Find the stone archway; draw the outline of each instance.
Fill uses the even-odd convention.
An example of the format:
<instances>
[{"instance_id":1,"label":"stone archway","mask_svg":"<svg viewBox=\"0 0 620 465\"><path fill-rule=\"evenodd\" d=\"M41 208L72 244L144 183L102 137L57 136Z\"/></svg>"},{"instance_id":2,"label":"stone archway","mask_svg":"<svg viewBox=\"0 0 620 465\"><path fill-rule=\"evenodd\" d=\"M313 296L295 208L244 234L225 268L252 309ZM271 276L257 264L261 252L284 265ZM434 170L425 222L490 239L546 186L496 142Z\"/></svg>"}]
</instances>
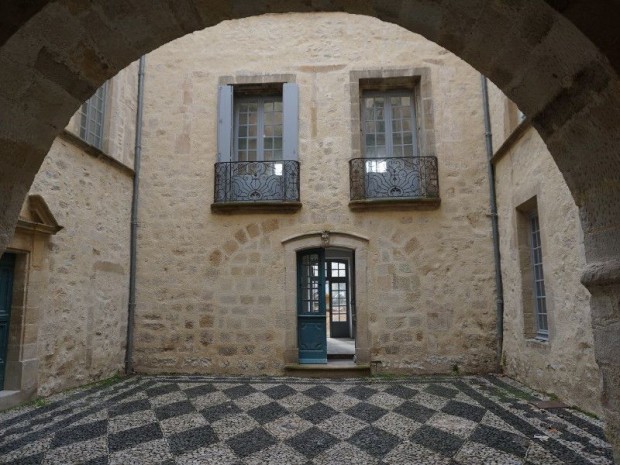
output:
<instances>
[{"instance_id":1,"label":"stone archway","mask_svg":"<svg viewBox=\"0 0 620 465\"><path fill-rule=\"evenodd\" d=\"M620 137L620 86L618 75L620 56L615 45L616 14L585 0L563 2L538 0L507 2L472 0L435 1L425 0L402 1L298 0L221 2L216 0L187 0L155 4L145 0L80 2L72 0L39 0L26 4L15 0L4 2L0 12L0 148L0 251L5 249L14 230L21 203L56 134L64 127L75 110L100 84L142 54L182 35L231 19L267 13L317 11L342 11L373 16L420 34L457 54L491 79L528 114L547 145L566 180L581 213L588 265L582 281L591 291L596 354L604 380L604 399L611 441L620 448L620 284L620 156L617 149Z\"/></svg>"}]
</instances>

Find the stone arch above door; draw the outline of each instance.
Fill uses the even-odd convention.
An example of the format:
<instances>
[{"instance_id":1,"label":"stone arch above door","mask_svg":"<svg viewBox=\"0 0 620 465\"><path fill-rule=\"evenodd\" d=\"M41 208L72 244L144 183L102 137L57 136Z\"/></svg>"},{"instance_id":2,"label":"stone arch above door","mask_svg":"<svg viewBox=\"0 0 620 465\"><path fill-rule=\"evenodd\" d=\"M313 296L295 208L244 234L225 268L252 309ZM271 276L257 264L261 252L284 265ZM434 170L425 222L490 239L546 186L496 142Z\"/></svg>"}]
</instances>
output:
<instances>
[{"instance_id":1,"label":"stone arch above door","mask_svg":"<svg viewBox=\"0 0 620 465\"><path fill-rule=\"evenodd\" d=\"M356 363L361 364L370 364L370 338L368 326L368 302L367 293L368 287L367 268L369 239L361 235L349 232L339 231L316 231L288 237L281 241L284 248L285 276L285 292L286 320L284 325L285 329L285 363L290 364L297 363L298 359L297 338L297 252L307 249L332 247L349 249L354 252L355 262L356 303Z\"/></svg>"}]
</instances>

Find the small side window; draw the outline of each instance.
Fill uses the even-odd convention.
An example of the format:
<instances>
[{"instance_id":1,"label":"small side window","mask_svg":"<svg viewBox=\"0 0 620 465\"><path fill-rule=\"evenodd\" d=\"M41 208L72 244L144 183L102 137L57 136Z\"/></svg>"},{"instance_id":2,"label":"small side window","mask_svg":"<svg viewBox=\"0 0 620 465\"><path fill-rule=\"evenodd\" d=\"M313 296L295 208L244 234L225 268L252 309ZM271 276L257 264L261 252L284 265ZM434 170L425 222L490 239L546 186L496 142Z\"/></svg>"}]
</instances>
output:
<instances>
[{"instance_id":1,"label":"small side window","mask_svg":"<svg viewBox=\"0 0 620 465\"><path fill-rule=\"evenodd\" d=\"M536 198L534 197L517 208L519 257L521 273L524 332L524 336L529 339L535 339L545 341L549 339L549 329L543 261L543 252L541 236L541 225L538 213Z\"/></svg>"},{"instance_id":2,"label":"small side window","mask_svg":"<svg viewBox=\"0 0 620 465\"><path fill-rule=\"evenodd\" d=\"M107 82L95 92L92 97L82 104L80 111L80 138L97 148L102 150L103 144L103 140L107 92Z\"/></svg>"},{"instance_id":3,"label":"small side window","mask_svg":"<svg viewBox=\"0 0 620 465\"><path fill-rule=\"evenodd\" d=\"M543 267L543 262L539 219L537 210L533 210L529 214L528 218L529 222L530 248L533 284L533 292L536 332L536 337L540 339L547 340L549 336L549 332L547 318L546 294Z\"/></svg>"}]
</instances>

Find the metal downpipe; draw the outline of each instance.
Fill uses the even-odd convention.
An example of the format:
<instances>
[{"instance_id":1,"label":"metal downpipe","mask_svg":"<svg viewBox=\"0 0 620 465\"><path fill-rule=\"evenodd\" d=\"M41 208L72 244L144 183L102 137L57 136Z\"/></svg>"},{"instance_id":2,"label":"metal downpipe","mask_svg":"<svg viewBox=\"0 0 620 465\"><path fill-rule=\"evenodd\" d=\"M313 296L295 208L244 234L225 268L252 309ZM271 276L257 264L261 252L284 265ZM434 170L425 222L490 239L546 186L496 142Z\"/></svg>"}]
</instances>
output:
<instances>
[{"instance_id":1,"label":"metal downpipe","mask_svg":"<svg viewBox=\"0 0 620 465\"><path fill-rule=\"evenodd\" d=\"M502 365L503 345L503 320L504 306L499 239L498 217L496 197L495 180L495 170L492 162L493 150L491 124L487 78L481 74L481 80L485 134L485 140L487 159L487 166L489 182L490 206L491 212L493 245L495 272L496 300L496 326L497 354L498 366L501 370Z\"/></svg>"},{"instance_id":2,"label":"metal downpipe","mask_svg":"<svg viewBox=\"0 0 620 465\"><path fill-rule=\"evenodd\" d=\"M125 365L125 373L129 374L133 373L133 348L134 328L136 301L136 265L139 191L140 168L142 145L142 134L144 94L145 57L143 55L139 61L138 84L134 157L134 171L133 190L131 210L130 247L129 293L128 306L128 314L126 348Z\"/></svg>"}]
</instances>

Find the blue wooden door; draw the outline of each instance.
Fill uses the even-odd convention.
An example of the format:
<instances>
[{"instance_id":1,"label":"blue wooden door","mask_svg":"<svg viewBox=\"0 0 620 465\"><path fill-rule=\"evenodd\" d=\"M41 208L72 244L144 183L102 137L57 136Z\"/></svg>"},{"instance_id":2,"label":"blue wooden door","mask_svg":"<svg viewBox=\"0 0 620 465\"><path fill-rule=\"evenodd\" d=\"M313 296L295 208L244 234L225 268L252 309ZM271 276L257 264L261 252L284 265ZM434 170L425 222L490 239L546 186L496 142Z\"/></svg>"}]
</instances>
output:
<instances>
[{"instance_id":1,"label":"blue wooden door","mask_svg":"<svg viewBox=\"0 0 620 465\"><path fill-rule=\"evenodd\" d=\"M322 364L327 363L326 310L325 293L325 261L323 249L312 249L298 253L297 259L298 269L298 332L299 364Z\"/></svg>"},{"instance_id":2,"label":"blue wooden door","mask_svg":"<svg viewBox=\"0 0 620 465\"><path fill-rule=\"evenodd\" d=\"M4 389L4 382L6 366L6 359L8 347L9 326L12 298L13 279L15 262L15 255L11 254L4 254L0 259L0 390Z\"/></svg>"}]
</instances>

